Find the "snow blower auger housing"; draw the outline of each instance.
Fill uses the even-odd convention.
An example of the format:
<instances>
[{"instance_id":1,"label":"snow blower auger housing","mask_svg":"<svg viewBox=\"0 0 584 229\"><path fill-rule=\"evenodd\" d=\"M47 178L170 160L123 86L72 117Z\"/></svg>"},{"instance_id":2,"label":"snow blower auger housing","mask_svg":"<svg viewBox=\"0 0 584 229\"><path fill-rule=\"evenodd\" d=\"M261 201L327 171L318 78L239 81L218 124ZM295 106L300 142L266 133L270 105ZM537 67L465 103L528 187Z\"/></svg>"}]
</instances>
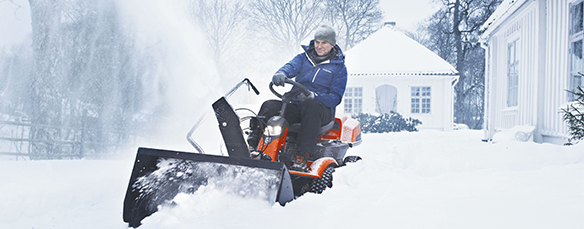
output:
<instances>
[{"instance_id":1,"label":"snow blower auger housing","mask_svg":"<svg viewBox=\"0 0 584 229\"><path fill-rule=\"evenodd\" d=\"M360 127L358 121L348 118L337 118L332 122L322 127L317 146L317 151L308 158L308 172L290 171L292 153L295 149L298 124L289 124L283 117L287 104L294 101L296 94L308 92L306 88L292 80L287 79L286 83L294 85L296 89L281 95L274 90L271 82L269 87L272 92L282 100L282 108L279 116L274 116L266 123L263 134L257 148L248 146L243 130L241 126L242 120L258 120L256 116L240 118L226 99L244 84L259 94L259 92L248 79L244 79L223 97L214 102L212 106L229 156L207 155L191 137L192 133L204 119L203 116L187 135L187 139L199 153L194 153L145 148L139 148L137 154L124 201L123 218L132 227L138 227L143 219L154 213L162 206L172 206L174 197L180 194L192 194L203 188L211 188L246 197L263 199L273 203L278 201L282 206L307 192L321 193L327 187L332 187L332 174L335 168L362 159L357 156L345 156L347 149L361 143Z\"/></svg>"}]
</instances>

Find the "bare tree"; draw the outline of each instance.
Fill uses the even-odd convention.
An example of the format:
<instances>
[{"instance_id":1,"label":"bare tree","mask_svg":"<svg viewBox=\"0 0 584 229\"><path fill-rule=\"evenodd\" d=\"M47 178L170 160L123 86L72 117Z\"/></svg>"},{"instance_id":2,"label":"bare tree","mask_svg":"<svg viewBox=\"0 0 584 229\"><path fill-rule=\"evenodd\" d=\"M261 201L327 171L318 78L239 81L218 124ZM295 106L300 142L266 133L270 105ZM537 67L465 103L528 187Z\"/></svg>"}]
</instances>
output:
<instances>
[{"instance_id":1,"label":"bare tree","mask_svg":"<svg viewBox=\"0 0 584 229\"><path fill-rule=\"evenodd\" d=\"M228 0L196 0L192 2L193 4L193 14L199 26L203 28L213 53L213 57L220 71L224 70L229 66L228 63L235 55L234 51L239 42L245 36L245 22L246 14L244 5L240 2L235 2Z\"/></svg>"},{"instance_id":2,"label":"bare tree","mask_svg":"<svg viewBox=\"0 0 584 229\"><path fill-rule=\"evenodd\" d=\"M427 44L428 44L431 37L428 31L427 30L428 25L427 27L428 22L424 21L416 24L414 29L413 31L409 30L401 30L404 34L421 44L426 45L424 46L428 47Z\"/></svg>"},{"instance_id":3,"label":"bare tree","mask_svg":"<svg viewBox=\"0 0 584 229\"><path fill-rule=\"evenodd\" d=\"M422 26L419 29L418 27L419 33L423 33L426 35L417 35L424 38L417 41L432 50L445 60L452 64L456 64L456 46L454 42L454 38L453 34L449 32L452 27L452 22L448 18L444 17L446 9L441 9L432 16L426 20Z\"/></svg>"},{"instance_id":4,"label":"bare tree","mask_svg":"<svg viewBox=\"0 0 584 229\"><path fill-rule=\"evenodd\" d=\"M326 0L326 11L330 20L335 28L337 29L337 39L345 51L351 48L361 41L365 39L379 28L379 24L383 17L383 13L379 7L379 0Z\"/></svg>"},{"instance_id":5,"label":"bare tree","mask_svg":"<svg viewBox=\"0 0 584 229\"><path fill-rule=\"evenodd\" d=\"M293 51L299 47L302 41L306 39L310 34L324 20L323 13L323 0L254 0L250 3L251 13L253 20L252 27L256 28L260 32L265 32L267 38L270 42L279 47L283 47L289 52Z\"/></svg>"},{"instance_id":6,"label":"bare tree","mask_svg":"<svg viewBox=\"0 0 584 229\"><path fill-rule=\"evenodd\" d=\"M426 44L430 49L436 52L443 58L455 65L459 73L459 81L455 88L455 101L454 110L455 122L468 124L471 128L482 128L482 109L484 101L483 95L480 92L484 86L484 53L478 45L479 28L495 10L502 0L436 0L441 2L444 6L441 10L432 16L428 25L428 30L431 35L431 39Z\"/></svg>"}]
</instances>

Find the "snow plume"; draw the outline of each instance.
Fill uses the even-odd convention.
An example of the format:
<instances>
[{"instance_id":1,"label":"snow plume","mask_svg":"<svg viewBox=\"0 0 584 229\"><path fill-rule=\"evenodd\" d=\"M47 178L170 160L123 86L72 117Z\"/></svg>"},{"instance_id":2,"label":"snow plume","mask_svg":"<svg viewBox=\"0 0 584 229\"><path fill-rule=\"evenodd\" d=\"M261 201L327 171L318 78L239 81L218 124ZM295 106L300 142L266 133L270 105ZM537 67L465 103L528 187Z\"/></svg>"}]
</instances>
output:
<instances>
[{"instance_id":1,"label":"snow plume","mask_svg":"<svg viewBox=\"0 0 584 229\"><path fill-rule=\"evenodd\" d=\"M159 147L176 149L188 146L185 135L203 111L211 111L211 103L226 91L221 87L215 64L209 56L209 49L203 33L197 27L193 20L191 0L166 1L160 0L76 0L54 1L50 0L18 1L14 3L30 5L20 10L30 10L31 38L12 48L0 47L0 69L2 81L0 85L0 113L21 117L27 122L53 127L31 129L31 138L43 141L33 144L35 153L41 156L55 154L81 154L61 147L46 146L45 141L79 141L64 128L85 128L95 130L86 136L94 142L119 145L128 143L136 135ZM111 152L103 146L88 146L84 147L84 156ZM0 6L11 5L10 0ZM145 145L142 141L135 145Z\"/></svg>"},{"instance_id":2,"label":"snow plume","mask_svg":"<svg viewBox=\"0 0 584 229\"><path fill-rule=\"evenodd\" d=\"M189 5L187 1L137 0L116 1L123 19L121 21L128 36L132 37L136 45L135 50L138 55L152 58L148 67L150 71L142 80L146 92L152 92L148 97L148 106L146 110L157 111L164 113L166 118L156 125L159 129L155 130L163 142L152 143L159 147L163 144L171 144L171 148L182 148L186 142L184 136L190 128L203 113L211 110L211 104L222 92L219 84L221 79L217 75L215 65L209 57L207 47L203 35L195 25L189 11Z\"/></svg>"}]
</instances>

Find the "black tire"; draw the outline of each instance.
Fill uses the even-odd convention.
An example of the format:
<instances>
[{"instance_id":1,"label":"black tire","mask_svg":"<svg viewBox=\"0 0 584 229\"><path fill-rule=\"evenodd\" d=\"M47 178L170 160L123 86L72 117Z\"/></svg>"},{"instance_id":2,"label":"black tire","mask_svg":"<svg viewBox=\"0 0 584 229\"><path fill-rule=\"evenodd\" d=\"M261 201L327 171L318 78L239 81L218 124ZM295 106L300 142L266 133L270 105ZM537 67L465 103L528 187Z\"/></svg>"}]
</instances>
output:
<instances>
[{"instance_id":1,"label":"black tire","mask_svg":"<svg viewBox=\"0 0 584 229\"><path fill-rule=\"evenodd\" d=\"M343 162L344 164L357 162L358 161L363 159L359 156L353 155L349 155L351 156L346 156L343 160Z\"/></svg>"},{"instance_id":2,"label":"black tire","mask_svg":"<svg viewBox=\"0 0 584 229\"><path fill-rule=\"evenodd\" d=\"M316 179L312 182L309 190L307 191L310 192L320 194L324 191L327 187L332 188L333 184L333 182L332 184L333 178L332 174L334 173L335 169L334 167L330 166L328 166L325 170L320 178Z\"/></svg>"}]
</instances>

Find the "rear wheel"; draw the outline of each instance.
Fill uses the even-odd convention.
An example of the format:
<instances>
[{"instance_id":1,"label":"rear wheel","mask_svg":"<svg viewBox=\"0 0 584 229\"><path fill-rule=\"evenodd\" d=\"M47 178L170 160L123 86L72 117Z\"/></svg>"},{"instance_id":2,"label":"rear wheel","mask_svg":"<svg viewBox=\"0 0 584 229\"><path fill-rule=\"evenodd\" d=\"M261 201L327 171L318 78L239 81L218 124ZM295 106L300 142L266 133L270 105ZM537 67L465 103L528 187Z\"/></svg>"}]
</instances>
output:
<instances>
[{"instance_id":1,"label":"rear wheel","mask_svg":"<svg viewBox=\"0 0 584 229\"><path fill-rule=\"evenodd\" d=\"M299 178L293 181L294 193L297 198L308 192L320 194L324 191L327 187L332 188L333 185L332 182L333 179L332 174L336 169L330 164L323 172L322 176L319 178L313 179L315 178L307 178L305 177Z\"/></svg>"},{"instance_id":2,"label":"rear wheel","mask_svg":"<svg viewBox=\"0 0 584 229\"><path fill-rule=\"evenodd\" d=\"M323 192L327 187L332 188L333 184L333 182L332 184L333 178L332 174L334 173L335 169L334 167L329 165L324 171L321 177L314 180L313 181L310 185L308 192L316 193L319 194Z\"/></svg>"}]
</instances>

